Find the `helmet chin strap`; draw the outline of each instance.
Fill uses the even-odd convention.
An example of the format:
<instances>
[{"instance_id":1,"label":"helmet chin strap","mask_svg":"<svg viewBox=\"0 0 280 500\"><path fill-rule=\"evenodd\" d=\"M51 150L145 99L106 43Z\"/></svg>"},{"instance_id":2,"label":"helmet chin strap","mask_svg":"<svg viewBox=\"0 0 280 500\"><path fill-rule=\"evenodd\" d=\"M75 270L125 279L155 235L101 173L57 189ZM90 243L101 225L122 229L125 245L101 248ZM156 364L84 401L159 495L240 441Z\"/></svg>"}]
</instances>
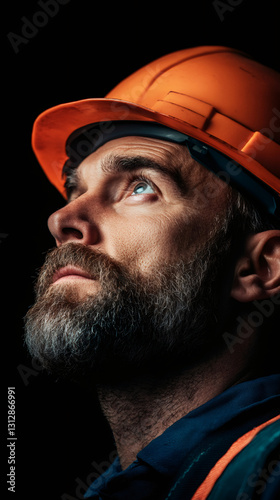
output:
<instances>
[{"instance_id":1,"label":"helmet chin strap","mask_svg":"<svg viewBox=\"0 0 280 500\"><path fill-rule=\"evenodd\" d=\"M190 154L193 159L215 174L221 179L235 188L252 201L268 215L280 221L280 200L276 193L259 179L228 157L215 149L185 134L155 122L139 121L113 121L111 122L102 122L88 125L78 129L69 136L66 146L66 151L69 158L68 162L74 167L77 167L84 159L106 143L113 140L128 136L139 136L153 138L167 141L187 146Z\"/></svg>"}]
</instances>

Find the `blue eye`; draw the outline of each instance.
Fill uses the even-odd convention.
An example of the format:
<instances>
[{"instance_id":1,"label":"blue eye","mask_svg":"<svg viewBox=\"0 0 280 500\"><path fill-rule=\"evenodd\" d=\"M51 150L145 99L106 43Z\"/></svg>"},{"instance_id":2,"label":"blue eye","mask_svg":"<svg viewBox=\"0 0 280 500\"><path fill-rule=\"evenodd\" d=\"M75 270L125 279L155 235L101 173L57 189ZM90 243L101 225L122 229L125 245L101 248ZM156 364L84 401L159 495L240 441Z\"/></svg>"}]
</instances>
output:
<instances>
[{"instance_id":1,"label":"blue eye","mask_svg":"<svg viewBox=\"0 0 280 500\"><path fill-rule=\"evenodd\" d=\"M154 193L155 192L154 190L148 182L142 181L138 183L134 188L132 195L137 195Z\"/></svg>"}]
</instances>

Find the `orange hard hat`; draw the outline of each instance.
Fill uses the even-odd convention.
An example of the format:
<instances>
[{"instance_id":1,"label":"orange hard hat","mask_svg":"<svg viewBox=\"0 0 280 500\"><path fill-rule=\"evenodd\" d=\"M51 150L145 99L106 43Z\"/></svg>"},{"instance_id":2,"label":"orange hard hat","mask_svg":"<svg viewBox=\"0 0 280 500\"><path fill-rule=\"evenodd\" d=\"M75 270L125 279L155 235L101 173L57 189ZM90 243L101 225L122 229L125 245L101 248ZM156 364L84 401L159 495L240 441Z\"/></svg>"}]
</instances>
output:
<instances>
[{"instance_id":1,"label":"orange hard hat","mask_svg":"<svg viewBox=\"0 0 280 500\"><path fill-rule=\"evenodd\" d=\"M228 164L225 160L230 161L242 167L243 177L239 184L245 186L245 190L261 201L267 194L271 198L264 204L270 205L269 212L274 213L279 205L280 183L280 74L273 70L251 59L247 54L231 48L216 46L204 46L178 51L160 58L138 70L119 84L104 98L93 98L62 104L45 111L35 120L32 137L32 145L38 160L49 179L65 197L62 168L69 157L69 138L76 138L91 127L91 132L86 135L98 140L99 145L120 135L151 135L149 131L158 126L159 137L165 138L164 130L174 131L174 141L178 142L175 137L177 132L185 136L192 155L203 164L215 171L210 164L216 163L216 171ZM119 129L117 123L122 123L123 127ZM232 179L233 167L229 171ZM119 131L116 136L111 131ZM84 145L81 139L80 148Z\"/></svg>"}]
</instances>

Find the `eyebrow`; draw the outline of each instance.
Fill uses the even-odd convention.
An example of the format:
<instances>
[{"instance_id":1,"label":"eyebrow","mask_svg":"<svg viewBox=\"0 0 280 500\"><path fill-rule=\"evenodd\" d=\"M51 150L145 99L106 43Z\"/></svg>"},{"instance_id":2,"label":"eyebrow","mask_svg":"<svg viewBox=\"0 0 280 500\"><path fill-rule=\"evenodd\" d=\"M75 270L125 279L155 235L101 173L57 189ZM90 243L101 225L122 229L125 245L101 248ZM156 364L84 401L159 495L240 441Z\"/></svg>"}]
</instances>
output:
<instances>
[{"instance_id":1,"label":"eyebrow","mask_svg":"<svg viewBox=\"0 0 280 500\"><path fill-rule=\"evenodd\" d=\"M119 173L132 172L143 169L149 169L158 172L168 178L171 179L179 191L181 195L185 195L188 189L186 183L181 173L180 167L174 166L171 161L168 167L163 164L144 156L139 155L133 156L123 156L112 154L101 160L101 169L103 173L114 175ZM70 167L64 171L66 178L66 180L64 185L68 199L70 198L74 191L78 190L80 182L79 179L79 172L78 167Z\"/></svg>"},{"instance_id":2,"label":"eyebrow","mask_svg":"<svg viewBox=\"0 0 280 500\"><path fill-rule=\"evenodd\" d=\"M159 173L171 179L182 194L186 194L187 188L186 183L182 176L181 172L179 168L172 165L166 166L147 157L138 155L136 156L118 156L113 155L109 156L102 160L101 165L102 171L107 174L114 174L126 172L132 172L136 170L143 169L150 169Z\"/></svg>"}]
</instances>

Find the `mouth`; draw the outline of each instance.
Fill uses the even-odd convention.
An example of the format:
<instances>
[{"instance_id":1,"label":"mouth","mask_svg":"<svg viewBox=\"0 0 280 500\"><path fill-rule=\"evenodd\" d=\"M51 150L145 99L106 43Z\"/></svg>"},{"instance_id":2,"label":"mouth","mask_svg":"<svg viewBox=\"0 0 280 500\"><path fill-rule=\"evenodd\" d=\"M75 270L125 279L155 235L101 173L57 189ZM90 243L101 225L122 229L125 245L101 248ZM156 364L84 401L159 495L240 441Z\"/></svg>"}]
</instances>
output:
<instances>
[{"instance_id":1,"label":"mouth","mask_svg":"<svg viewBox=\"0 0 280 500\"><path fill-rule=\"evenodd\" d=\"M93 280L92 276L88 273L79 268L78 268L71 266L67 266L59 269L54 273L52 281L53 284L56 283L68 280L82 280L80 279L87 280Z\"/></svg>"}]
</instances>

